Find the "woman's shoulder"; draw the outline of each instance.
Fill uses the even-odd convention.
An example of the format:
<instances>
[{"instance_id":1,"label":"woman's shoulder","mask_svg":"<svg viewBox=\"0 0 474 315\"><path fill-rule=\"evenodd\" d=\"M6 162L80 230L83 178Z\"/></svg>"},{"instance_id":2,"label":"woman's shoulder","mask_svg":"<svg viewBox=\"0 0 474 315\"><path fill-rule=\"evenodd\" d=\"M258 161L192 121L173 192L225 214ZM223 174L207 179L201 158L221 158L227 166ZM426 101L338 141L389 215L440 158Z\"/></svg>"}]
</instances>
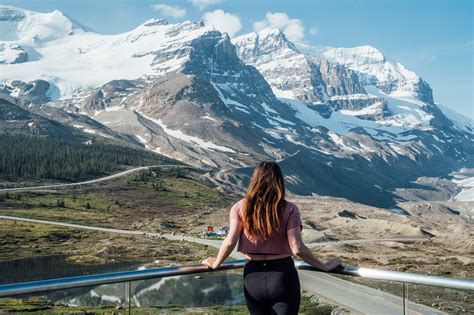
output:
<instances>
[{"instance_id":1,"label":"woman's shoulder","mask_svg":"<svg viewBox=\"0 0 474 315\"><path fill-rule=\"evenodd\" d=\"M233 218L237 218L241 216L242 211L243 207L244 199L240 199L242 200L237 201L232 207L230 211L230 217Z\"/></svg>"},{"instance_id":2,"label":"woman's shoulder","mask_svg":"<svg viewBox=\"0 0 474 315\"><path fill-rule=\"evenodd\" d=\"M292 209L297 208L297 205L294 203L290 201L286 200L285 201L285 209L290 210L294 210Z\"/></svg>"},{"instance_id":3,"label":"woman's shoulder","mask_svg":"<svg viewBox=\"0 0 474 315\"><path fill-rule=\"evenodd\" d=\"M285 204L284 213L286 213L286 215L290 216L295 214L299 214L299 209L297 205L293 202L286 200L285 199Z\"/></svg>"},{"instance_id":4,"label":"woman's shoulder","mask_svg":"<svg viewBox=\"0 0 474 315\"><path fill-rule=\"evenodd\" d=\"M244 197L243 199L241 199L234 204L233 207L235 207L242 208L245 201Z\"/></svg>"}]
</instances>

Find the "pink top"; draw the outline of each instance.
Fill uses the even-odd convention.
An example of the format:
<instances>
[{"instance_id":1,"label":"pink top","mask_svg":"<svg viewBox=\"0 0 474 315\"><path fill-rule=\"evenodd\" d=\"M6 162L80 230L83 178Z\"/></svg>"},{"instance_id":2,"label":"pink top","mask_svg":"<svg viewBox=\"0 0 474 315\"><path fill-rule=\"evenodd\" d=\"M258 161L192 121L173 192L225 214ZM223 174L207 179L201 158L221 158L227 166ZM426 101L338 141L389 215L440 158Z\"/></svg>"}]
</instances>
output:
<instances>
[{"instance_id":1,"label":"pink top","mask_svg":"<svg viewBox=\"0 0 474 315\"><path fill-rule=\"evenodd\" d=\"M302 229L302 223L298 207L293 203L286 201L286 205L281 214L280 221L280 227L276 233L268 239L263 241L255 241L249 240L248 235L244 229L240 236L237 250L245 254L286 254L291 255L291 249L288 241L287 230L300 226ZM237 219L242 223L244 198L231 207L230 215L230 219Z\"/></svg>"}]
</instances>

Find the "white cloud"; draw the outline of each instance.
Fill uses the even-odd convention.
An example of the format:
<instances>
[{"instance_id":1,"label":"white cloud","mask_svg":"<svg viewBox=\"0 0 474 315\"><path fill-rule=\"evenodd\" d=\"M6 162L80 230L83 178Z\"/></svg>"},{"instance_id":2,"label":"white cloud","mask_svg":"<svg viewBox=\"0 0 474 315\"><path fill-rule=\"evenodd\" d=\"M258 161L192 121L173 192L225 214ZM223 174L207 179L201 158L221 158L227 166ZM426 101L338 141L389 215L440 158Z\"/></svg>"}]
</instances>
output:
<instances>
[{"instance_id":1,"label":"white cloud","mask_svg":"<svg viewBox=\"0 0 474 315\"><path fill-rule=\"evenodd\" d=\"M309 34L315 36L317 35L319 31L317 27L311 27L309 30Z\"/></svg>"},{"instance_id":2,"label":"white cloud","mask_svg":"<svg viewBox=\"0 0 474 315\"><path fill-rule=\"evenodd\" d=\"M268 11L264 20L255 22L253 25L254 30L258 32L264 28L273 27L280 29L286 36L290 41L298 42L302 42L304 38L304 34L305 28L301 20L297 19L290 19L286 13L280 12L273 13Z\"/></svg>"},{"instance_id":3,"label":"white cloud","mask_svg":"<svg viewBox=\"0 0 474 315\"><path fill-rule=\"evenodd\" d=\"M197 7L201 10L202 10L206 7L212 5L220 4L221 0L190 0L190 1L193 5Z\"/></svg>"},{"instance_id":4,"label":"white cloud","mask_svg":"<svg viewBox=\"0 0 474 315\"><path fill-rule=\"evenodd\" d=\"M203 20L206 25L212 25L218 30L222 32L226 32L230 37L234 37L237 32L241 30L242 25L238 16L228 13L227 13L219 9L214 11L204 13Z\"/></svg>"},{"instance_id":5,"label":"white cloud","mask_svg":"<svg viewBox=\"0 0 474 315\"><path fill-rule=\"evenodd\" d=\"M178 6L174 6L163 4L154 4L156 5L152 5L153 10L158 11L161 15L176 18L181 18L185 16L186 12L185 8L182 8Z\"/></svg>"}]
</instances>

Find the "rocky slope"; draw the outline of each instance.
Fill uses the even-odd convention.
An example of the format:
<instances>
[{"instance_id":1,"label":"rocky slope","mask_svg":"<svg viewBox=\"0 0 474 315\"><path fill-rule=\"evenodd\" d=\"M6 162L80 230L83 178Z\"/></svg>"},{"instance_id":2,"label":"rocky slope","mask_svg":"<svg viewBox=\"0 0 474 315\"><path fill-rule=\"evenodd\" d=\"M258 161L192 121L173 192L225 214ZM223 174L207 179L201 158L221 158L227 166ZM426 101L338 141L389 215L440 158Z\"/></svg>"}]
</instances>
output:
<instances>
[{"instance_id":1,"label":"rocky slope","mask_svg":"<svg viewBox=\"0 0 474 315\"><path fill-rule=\"evenodd\" d=\"M69 126L60 123L54 120L31 112L19 106L15 102L15 100L7 97L0 97L0 133L32 135L57 138L86 140L87 136Z\"/></svg>"}]
</instances>

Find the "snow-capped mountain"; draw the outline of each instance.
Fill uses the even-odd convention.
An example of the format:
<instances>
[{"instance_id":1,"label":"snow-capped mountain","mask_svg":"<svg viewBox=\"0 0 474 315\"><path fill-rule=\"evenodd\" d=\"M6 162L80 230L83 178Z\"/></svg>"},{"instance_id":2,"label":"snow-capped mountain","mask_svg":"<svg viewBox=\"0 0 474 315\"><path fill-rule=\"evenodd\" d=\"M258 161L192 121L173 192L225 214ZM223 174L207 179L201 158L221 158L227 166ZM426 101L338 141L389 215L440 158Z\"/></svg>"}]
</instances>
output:
<instances>
[{"instance_id":1,"label":"snow-capped mountain","mask_svg":"<svg viewBox=\"0 0 474 315\"><path fill-rule=\"evenodd\" d=\"M0 92L16 98L24 109L68 124L78 130L141 144L145 148L208 169L213 180L235 185L244 183L250 169L257 161L269 158L279 160L287 173L288 186L293 192L306 194L315 193L345 197L361 202L389 206L398 194L396 188L413 186L412 182L422 176L446 176L457 168L474 166L474 134L471 129L458 127L433 103L431 90L426 82L396 62L389 61L372 46L350 49L297 47L275 28L238 37L232 41L228 36L202 24L189 21L173 24L157 19L147 21L130 32L114 35L101 35L81 26L59 12L42 14L11 7L1 7L2 21L12 35L1 38L0 47L19 47L29 54L15 63L5 62L0 67ZM42 40L32 41L27 38L33 33ZM42 27L28 29L28 25L42 25ZM29 58L33 49L38 58Z\"/></svg>"},{"instance_id":2,"label":"snow-capped mountain","mask_svg":"<svg viewBox=\"0 0 474 315\"><path fill-rule=\"evenodd\" d=\"M81 25L73 20L62 12L57 10L50 13L40 13L28 10L2 5L0 8L0 24L2 29L1 36L1 41L16 41L19 43L37 47L50 41L62 38L75 34L91 31L90 29Z\"/></svg>"},{"instance_id":3,"label":"snow-capped mountain","mask_svg":"<svg viewBox=\"0 0 474 315\"><path fill-rule=\"evenodd\" d=\"M269 28L257 33L252 33L235 38L233 42L237 48L239 57L247 63L255 66L270 84L275 94L282 98L297 99L319 105L322 109L331 102L334 108L355 108L376 102L376 100L367 100L364 94L361 104L357 102L359 96L365 92L357 77L351 72L336 63L330 63L325 60L313 58L300 52L292 43L288 41L282 32L274 28ZM344 102L340 95L353 95L349 102Z\"/></svg>"},{"instance_id":4,"label":"snow-capped mountain","mask_svg":"<svg viewBox=\"0 0 474 315\"><path fill-rule=\"evenodd\" d=\"M428 84L424 81L415 73L409 70L399 63L391 60L387 60L381 52L372 46L365 46L350 48L341 48L319 47L312 48L300 45L302 51L307 50L327 60L341 64L357 73L360 80L367 85L375 85L386 94L396 97L412 97L428 103L433 103L432 91Z\"/></svg>"},{"instance_id":5,"label":"snow-capped mountain","mask_svg":"<svg viewBox=\"0 0 474 315\"><path fill-rule=\"evenodd\" d=\"M22 63L28 61L34 61L40 59L43 55L36 49L45 45L49 42L68 37L74 34L80 34L90 30L77 23L60 11L56 11L49 13L40 13L8 6L0 6L0 42L0 64L7 64Z\"/></svg>"},{"instance_id":6,"label":"snow-capped mountain","mask_svg":"<svg viewBox=\"0 0 474 315\"><path fill-rule=\"evenodd\" d=\"M97 87L115 79L134 79L149 75L154 75L179 70L187 60L189 51L181 49L185 44L213 29L189 21L176 25L169 25L165 20L151 19L129 32L116 35L102 35L81 27L59 11L43 14L11 7L1 6L0 11L1 27L7 31L1 33L0 43L5 49L2 53L6 64L7 55L11 55L12 47L18 47L28 52L28 58L21 63L2 67L1 79L28 81L42 79L51 83L52 99L68 98L82 89Z\"/></svg>"},{"instance_id":7,"label":"snow-capped mountain","mask_svg":"<svg viewBox=\"0 0 474 315\"><path fill-rule=\"evenodd\" d=\"M439 133L440 129L453 131L460 130L434 105L431 87L417 75L398 63L386 59L381 52L370 46L350 48L310 47L302 45L298 48L286 39L283 33L276 29L269 28L257 33L252 33L238 37L233 40L241 59L257 68L263 75L281 101L287 103L295 109L297 117L314 127L323 126L343 137L346 133L356 127L360 127L376 139L402 143L415 143L415 130ZM472 140L472 131L464 127L466 140ZM458 116L455 121L462 121ZM346 148L350 152L354 149Z\"/></svg>"},{"instance_id":8,"label":"snow-capped mountain","mask_svg":"<svg viewBox=\"0 0 474 315\"><path fill-rule=\"evenodd\" d=\"M343 115L358 117L377 121L380 126L384 125L413 128L421 126L428 127L432 114L422 109L424 105L433 103L432 92L428 84L415 74L397 62L389 61L375 48L368 46L349 48L310 47L300 44L300 49L288 41L282 32L277 29L270 28L257 33L252 33L235 38L233 42L237 47L240 58L247 63L255 66L264 76L277 96L283 99L295 99L312 105L329 118L331 112L340 110Z\"/></svg>"}]
</instances>

